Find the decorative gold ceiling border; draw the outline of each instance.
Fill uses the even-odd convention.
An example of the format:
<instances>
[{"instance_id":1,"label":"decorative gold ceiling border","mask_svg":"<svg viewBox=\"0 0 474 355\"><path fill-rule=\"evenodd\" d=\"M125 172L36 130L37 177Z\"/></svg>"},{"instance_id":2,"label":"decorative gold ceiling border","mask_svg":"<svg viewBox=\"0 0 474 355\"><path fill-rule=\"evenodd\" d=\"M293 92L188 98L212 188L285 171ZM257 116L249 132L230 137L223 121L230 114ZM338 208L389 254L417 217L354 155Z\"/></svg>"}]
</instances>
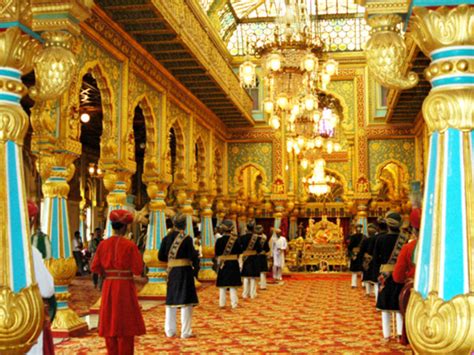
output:
<instances>
[{"instance_id":1,"label":"decorative gold ceiling border","mask_svg":"<svg viewBox=\"0 0 474 355\"><path fill-rule=\"evenodd\" d=\"M161 92L165 91L168 97L174 101L179 103L194 113L199 122L207 127L211 127L224 140L228 135L227 128L223 122L206 106L170 73L135 40L129 35L106 14L101 8L94 6L92 9L92 16L85 22L81 24L81 28L84 34L93 39L100 45L117 58L130 61L130 70L133 70L137 75L151 86Z\"/></svg>"},{"instance_id":2,"label":"decorative gold ceiling border","mask_svg":"<svg viewBox=\"0 0 474 355\"><path fill-rule=\"evenodd\" d=\"M213 32L208 30L207 25L198 19L196 15L189 6L188 1L153 0L152 3L160 14L175 32L179 33L182 42L191 50L193 54L238 108L244 118L252 125L255 123L251 115L253 103L251 98L248 94L242 87L230 64L230 59L228 56L224 57L212 38Z\"/></svg>"}]
</instances>

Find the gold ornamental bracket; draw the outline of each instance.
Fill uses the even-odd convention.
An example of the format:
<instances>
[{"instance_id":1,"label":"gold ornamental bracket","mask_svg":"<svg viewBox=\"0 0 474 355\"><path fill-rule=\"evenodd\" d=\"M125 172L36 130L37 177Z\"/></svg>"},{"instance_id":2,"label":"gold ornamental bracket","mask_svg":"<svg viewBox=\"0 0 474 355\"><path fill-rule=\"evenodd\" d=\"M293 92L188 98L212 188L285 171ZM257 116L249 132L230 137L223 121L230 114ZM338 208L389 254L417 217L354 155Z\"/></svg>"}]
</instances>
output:
<instances>
[{"instance_id":1,"label":"gold ornamental bracket","mask_svg":"<svg viewBox=\"0 0 474 355\"><path fill-rule=\"evenodd\" d=\"M414 72L408 72L405 76L404 69L406 66L407 55L408 51L404 40L401 36L399 26L403 19L398 15L390 14L388 15L379 15L369 18L368 23L372 27L371 36L366 45L366 55L368 68L378 83L390 89L409 89L417 85L419 80L418 75Z\"/></svg>"}]
</instances>

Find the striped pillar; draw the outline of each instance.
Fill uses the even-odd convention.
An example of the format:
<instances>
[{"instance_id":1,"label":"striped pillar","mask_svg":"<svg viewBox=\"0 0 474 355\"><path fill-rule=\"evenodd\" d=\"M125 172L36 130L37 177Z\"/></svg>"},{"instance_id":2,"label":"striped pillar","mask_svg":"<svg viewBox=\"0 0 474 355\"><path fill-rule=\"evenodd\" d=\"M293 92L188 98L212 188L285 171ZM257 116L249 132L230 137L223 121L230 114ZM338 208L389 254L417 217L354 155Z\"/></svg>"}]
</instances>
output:
<instances>
[{"instance_id":1,"label":"striped pillar","mask_svg":"<svg viewBox=\"0 0 474 355\"><path fill-rule=\"evenodd\" d=\"M126 209L126 201L128 188L128 184L124 181L116 181L115 183L114 190L110 191L107 197L108 206L106 224L104 236L106 238L111 237L113 232L109 217L111 211L118 209Z\"/></svg>"},{"instance_id":2,"label":"striped pillar","mask_svg":"<svg viewBox=\"0 0 474 355\"><path fill-rule=\"evenodd\" d=\"M144 261L148 268L148 282L140 292L138 297L141 299L162 299L166 297L166 263L159 262L158 255L162 239L166 236L166 224L165 211L166 205L165 200L166 192L166 186L162 191L158 191L154 197L150 202L149 207L150 211L148 228L147 233L147 239L146 250L144 254Z\"/></svg>"},{"instance_id":3,"label":"striped pillar","mask_svg":"<svg viewBox=\"0 0 474 355\"><path fill-rule=\"evenodd\" d=\"M43 316L43 305L35 279L32 260L28 214L27 209L23 166L22 143L28 124L28 117L20 105L20 100L27 90L21 81L21 71L10 67L0 67L0 114L2 118L0 129L0 182L2 197L0 201L0 217L2 221L0 228L0 285L3 295L0 299L1 318L0 327L0 352L24 353L29 350L42 330ZM21 43L20 37L15 41L13 36L21 36L21 31L15 27L0 33L0 40L6 46L0 55L2 63L8 62L8 56L18 52L29 51L27 43ZM10 61L16 63L16 57Z\"/></svg>"},{"instance_id":4,"label":"striped pillar","mask_svg":"<svg viewBox=\"0 0 474 355\"><path fill-rule=\"evenodd\" d=\"M204 205L201 215L201 232L202 254L201 265L199 273L199 280L204 281L216 281L217 275L212 268L212 259L214 256L214 247L215 241L213 228L212 223L212 214L213 214L210 203L208 204L207 198L201 199L201 205Z\"/></svg>"},{"instance_id":5,"label":"striped pillar","mask_svg":"<svg viewBox=\"0 0 474 355\"><path fill-rule=\"evenodd\" d=\"M357 224L361 224L363 226L362 233L367 236L368 234L368 230L367 209L367 202L369 201L365 201L361 203L358 203L357 208L356 222Z\"/></svg>"},{"instance_id":6,"label":"striped pillar","mask_svg":"<svg viewBox=\"0 0 474 355\"><path fill-rule=\"evenodd\" d=\"M87 331L88 326L68 305L69 294L68 287L76 275L77 267L72 254L72 236L70 232L67 199L69 188L67 178L74 174L66 167L73 167L72 162L77 156L59 153L38 160L46 164L50 161L65 163L64 165L53 165L48 172L48 165L40 168L45 181L42 186L44 197L44 208L41 222L46 234L50 237L52 258L45 262L55 281L55 293L58 309L52 327L53 334L59 337L79 335Z\"/></svg>"},{"instance_id":7,"label":"striped pillar","mask_svg":"<svg viewBox=\"0 0 474 355\"><path fill-rule=\"evenodd\" d=\"M430 145L424 194L420 235L417 247L415 280L407 311L406 321L410 342L417 353L469 354L474 348L474 139L474 74L474 37L471 30L474 7L463 5L451 9L445 8L432 9L414 8L413 25L414 37L423 52L431 57L432 62L425 72L426 78L431 81L432 89L423 104L423 114L430 133ZM451 35L444 31L448 28Z\"/></svg>"},{"instance_id":8,"label":"striped pillar","mask_svg":"<svg viewBox=\"0 0 474 355\"><path fill-rule=\"evenodd\" d=\"M297 216L292 215L290 218L289 231L289 240L291 240L297 238Z\"/></svg>"}]
</instances>

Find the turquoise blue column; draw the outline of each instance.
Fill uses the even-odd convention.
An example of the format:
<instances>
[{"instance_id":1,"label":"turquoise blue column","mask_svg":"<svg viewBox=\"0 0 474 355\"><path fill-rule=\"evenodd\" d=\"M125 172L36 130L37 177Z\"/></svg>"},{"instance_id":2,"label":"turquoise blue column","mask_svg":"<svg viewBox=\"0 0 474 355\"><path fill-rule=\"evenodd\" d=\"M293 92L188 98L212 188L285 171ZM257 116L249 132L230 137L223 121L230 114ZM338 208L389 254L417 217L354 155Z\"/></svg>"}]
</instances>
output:
<instances>
[{"instance_id":1,"label":"turquoise blue column","mask_svg":"<svg viewBox=\"0 0 474 355\"><path fill-rule=\"evenodd\" d=\"M111 236L113 232L109 217L111 211L124 208L124 205L126 201L127 195L127 183L123 181L117 181L113 190L109 193L107 197L108 205L105 230L104 237L107 238ZM122 202L124 203L119 203Z\"/></svg>"},{"instance_id":2,"label":"turquoise blue column","mask_svg":"<svg viewBox=\"0 0 474 355\"><path fill-rule=\"evenodd\" d=\"M213 264L212 259L214 255L214 247L215 241L213 228L212 223L212 211L210 206L206 206L203 211L201 217L201 232L202 252L203 256L201 260L201 267L199 273L199 280L204 281L215 281L217 277L216 273L212 268Z\"/></svg>"},{"instance_id":3,"label":"turquoise blue column","mask_svg":"<svg viewBox=\"0 0 474 355\"><path fill-rule=\"evenodd\" d=\"M166 297L166 263L160 263L158 260L157 255L161 245L161 242L166 235L166 221L165 212L166 204L164 200L165 196L165 192L158 192L157 197L151 200L149 205L150 209L149 218L149 222L147 232L146 250L144 254L144 261L148 268L148 282L140 292L139 297L142 299L158 299Z\"/></svg>"},{"instance_id":4,"label":"turquoise blue column","mask_svg":"<svg viewBox=\"0 0 474 355\"><path fill-rule=\"evenodd\" d=\"M368 236L368 227L367 210L367 206L364 202L363 204L359 204L357 207L358 212L357 213L357 224L361 224L363 226L362 233L367 236Z\"/></svg>"}]
</instances>

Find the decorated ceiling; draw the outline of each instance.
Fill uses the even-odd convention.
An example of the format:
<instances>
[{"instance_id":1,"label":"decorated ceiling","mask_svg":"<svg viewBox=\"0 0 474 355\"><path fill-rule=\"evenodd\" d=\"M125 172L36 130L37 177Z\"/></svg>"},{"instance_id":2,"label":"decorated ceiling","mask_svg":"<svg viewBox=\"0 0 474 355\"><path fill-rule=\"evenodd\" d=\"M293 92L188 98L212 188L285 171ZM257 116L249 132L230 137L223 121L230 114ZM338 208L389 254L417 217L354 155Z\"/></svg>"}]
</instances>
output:
<instances>
[{"instance_id":1,"label":"decorated ceiling","mask_svg":"<svg viewBox=\"0 0 474 355\"><path fill-rule=\"evenodd\" d=\"M282 1L272 0L200 0L202 8L207 14L226 45L231 55L236 56L245 55L249 43L257 44L272 34L274 25L274 20ZM297 0L306 3L312 21L312 25L326 43L328 51L355 51L362 50L368 35L368 28L363 17L364 9L352 0Z\"/></svg>"}]
</instances>

